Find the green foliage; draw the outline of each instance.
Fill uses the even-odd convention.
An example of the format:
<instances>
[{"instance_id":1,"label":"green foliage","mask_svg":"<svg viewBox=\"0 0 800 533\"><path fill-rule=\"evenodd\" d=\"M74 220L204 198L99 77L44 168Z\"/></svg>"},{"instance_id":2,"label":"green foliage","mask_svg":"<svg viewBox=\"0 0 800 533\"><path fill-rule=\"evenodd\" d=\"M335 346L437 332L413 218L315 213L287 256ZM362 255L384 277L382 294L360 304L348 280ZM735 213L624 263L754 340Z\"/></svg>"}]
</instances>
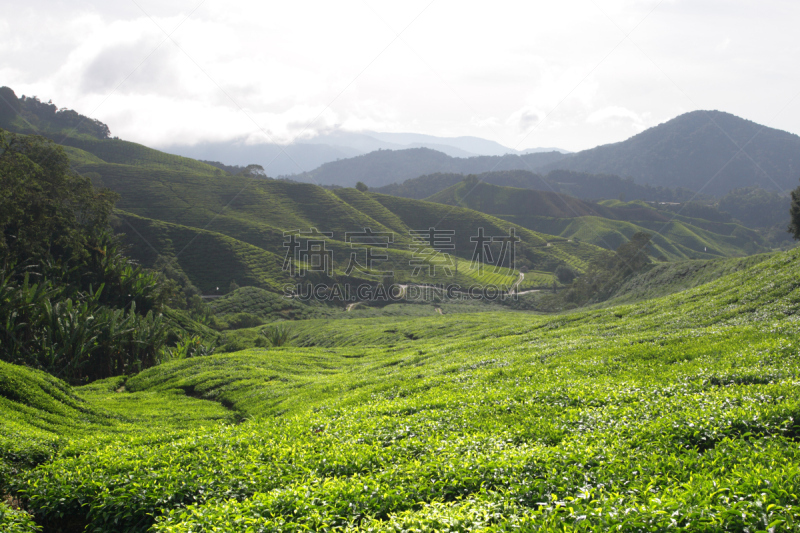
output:
<instances>
[{"instance_id":1,"label":"green foliage","mask_svg":"<svg viewBox=\"0 0 800 533\"><path fill-rule=\"evenodd\" d=\"M565 265L561 265L555 269L554 274L560 283L565 284L570 284L575 279L576 275L575 271L571 269Z\"/></svg>"},{"instance_id":2,"label":"green foliage","mask_svg":"<svg viewBox=\"0 0 800 533\"><path fill-rule=\"evenodd\" d=\"M66 108L59 109L51 102L43 103L36 97L18 97L10 87L0 87L0 127L26 133L41 134L45 133L66 135L70 134L105 139L109 137L110 133L108 126L98 120L87 117Z\"/></svg>"},{"instance_id":3,"label":"green foliage","mask_svg":"<svg viewBox=\"0 0 800 533\"><path fill-rule=\"evenodd\" d=\"M563 170L553 170L545 174L538 174L529 170L531 167L522 165L522 170L493 170L475 175L475 179L482 183L505 187L528 189L568 195L574 197L587 200L595 200L601 198L617 198L621 195L634 199L665 202L680 202L692 199L712 199L687 189L675 189L634 183L632 179L608 174L593 174ZM396 183L375 189L375 192L416 199L428 198L464 180L464 174L448 173L433 173L409 179L400 184Z\"/></svg>"},{"instance_id":4,"label":"green foliage","mask_svg":"<svg viewBox=\"0 0 800 533\"><path fill-rule=\"evenodd\" d=\"M593 203L553 192L506 187L479 182L476 177L474 185L461 182L432 196L428 200L451 205L459 205L490 214L540 233L554 235L573 241L577 238L607 249L616 248L638 232L656 232L653 241L655 253L668 260L708 258L717 255L743 255L767 251L767 241L758 233L731 222L731 217L712 207L695 203L672 205L649 204L642 201L622 202L614 199Z\"/></svg>"},{"instance_id":5,"label":"green foliage","mask_svg":"<svg viewBox=\"0 0 800 533\"><path fill-rule=\"evenodd\" d=\"M97 191L87 177L82 177L69 168L67 156L61 148L40 138L10 135L0 130L0 180L6 193L0 201L0 258L0 359L45 370L72 382L80 382L139 371L164 359L172 324L161 315L162 305L174 287L164 283L162 276L133 265L123 254L119 243L109 230L109 217L116 196L108 191Z\"/></svg>"},{"instance_id":6,"label":"green foliage","mask_svg":"<svg viewBox=\"0 0 800 533\"><path fill-rule=\"evenodd\" d=\"M790 199L784 195L762 189L758 187L749 187L751 188L734 189L718 201L718 208L730 214L745 225L751 228L765 228L779 225L784 227L789 216Z\"/></svg>"},{"instance_id":7,"label":"green foliage","mask_svg":"<svg viewBox=\"0 0 800 533\"><path fill-rule=\"evenodd\" d=\"M652 237L648 234L641 232L633 235L631 239L617 248L616 252L602 255L591 262L585 273L576 279L568 290L559 297L567 302L580 305L589 302L594 302L606 300L632 275L642 270L650 261L647 251Z\"/></svg>"},{"instance_id":8,"label":"green foliage","mask_svg":"<svg viewBox=\"0 0 800 533\"><path fill-rule=\"evenodd\" d=\"M211 176L221 176L225 174L221 170L196 160L165 153L139 144L118 139L109 139L101 140L82 137L69 136L58 141L66 146L72 147L93 155L102 161L102 165L118 165L131 166L153 170L191 172L198 175ZM79 165L76 167L82 172L91 170Z\"/></svg>"},{"instance_id":9,"label":"green foliage","mask_svg":"<svg viewBox=\"0 0 800 533\"><path fill-rule=\"evenodd\" d=\"M444 229L458 229L456 255L470 259L474 245L469 239L482 226L495 235L506 234L514 224L463 209L455 210L437 204L410 201L348 189L330 191L311 185L271 180L248 180L240 176L230 176L221 181L184 173L149 171L119 166L91 166L82 170L101 173L104 183L121 194L120 231L124 231L134 257L146 266L154 266L160 257L172 258L193 284L206 295L219 295L235 280L241 286L253 286L278 292L293 281L282 268L286 252L284 232L287 228L307 231L312 227L334 232L334 237L328 240L327 248L333 252L334 277L353 283L377 283L381 278L355 271L348 276L344 273L354 249L345 240L345 232L370 230L394 233L394 241L388 251L389 260L395 268L395 283L412 282L410 262L412 255L410 230L437 224ZM558 249L542 247L543 237L533 232L519 230L517 234L523 239L517 256L521 266L537 270L551 270L565 261L580 270L597 250L593 246L581 245ZM466 287L476 282L460 271L454 282ZM441 278L423 277L412 281L416 283L441 283ZM236 196L245 187L248 194Z\"/></svg>"},{"instance_id":10,"label":"green foliage","mask_svg":"<svg viewBox=\"0 0 800 533\"><path fill-rule=\"evenodd\" d=\"M256 164L250 164L245 167L239 174L246 177L255 178L265 178L267 177L263 166Z\"/></svg>"},{"instance_id":11,"label":"green foliage","mask_svg":"<svg viewBox=\"0 0 800 533\"><path fill-rule=\"evenodd\" d=\"M20 260L36 262L54 263L56 267L66 266L88 259L100 245L115 198L109 191L96 191L89 180L70 171L68 157L59 146L46 142L43 138L17 136L0 130L0 184L4 193L0 201L0 249L5 265Z\"/></svg>"},{"instance_id":12,"label":"green foliage","mask_svg":"<svg viewBox=\"0 0 800 533\"><path fill-rule=\"evenodd\" d=\"M788 231L791 233L795 240L800 240L800 186L791 192L790 221Z\"/></svg>"},{"instance_id":13,"label":"green foliage","mask_svg":"<svg viewBox=\"0 0 800 533\"><path fill-rule=\"evenodd\" d=\"M362 192L366 192L370 189L369 188L366 184L360 181L356 183L355 187L358 191Z\"/></svg>"},{"instance_id":14,"label":"green foliage","mask_svg":"<svg viewBox=\"0 0 800 533\"><path fill-rule=\"evenodd\" d=\"M129 264L107 233L98 233L98 250L62 254L62 265L4 271L0 288L1 347L22 362L69 373L70 379L106 376L163 361L134 375L105 378L78 389L35 369L0 362L0 444L0 487L47 531L197 532L210 531L660 531L669 530L751 531L797 529L800 516L799 416L800 250L749 260L652 265L644 252L651 242L637 227L616 245L617 253L527 230L517 231L528 249L517 256L527 269L523 282L549 285L572 269L591 292L585 301L616 295L620 301L692 288L645 302L544 316L504 311L484 303L458 303L442 297L435 306L410 301L378 308L361 305L347 311L285 299L276 293L287 280L281 269L283 229L319 227L340 233L361 226L399 234L389 253L393 264L408 264L408 228L451 227L465 239L455 243L462 257L473 252L468 239L480 225L490 234L505 234L512 223L467 209L346 189L331 191L307 185L210 174L175 168L99 140L85 146L131 162L124 164L95 163L81 168L122 193L129 237L144 238L152 248L141 255L164 270L170 284ZM197 304L201 291L230 287L233 280L274 289L239 288L212 303L219 314L241 326L269 321L273 324L217 334L191 317L212 321ZM485 284L518 280L516 271L482 272L462 265L455 280ZM29 518L0 505L0 528L33 528ZM621 203L602 207L627 211L654 210L645 205ZM340 261L352 251L344 240L330 243ZM180 301L186 312L163 308L163 301ZM675 225L687 241L700 235ZM409 273L398 267L397 284Z\"/></svg>"},{"instance_id":15,"label":"green foliage","mask_svg":"<svg viewBox=\"0 0 800 533\"><path fill-rule=\"evenodd\" d=\"M243 312L242 312L231 315L222 315L218 319L226 325L225 329L233 329L250 328L262 325L263 321L257 316Z\"/></svg>"},{"instance_id":16,"label":"green foliage","mask_svg":"<svg viewBox=\"0 0 800 533\"><path fill-rule=\"evenodd\" d=\"M276 347L280 347L287 344L292 335L292 328L284 323L280 323L261 330L261 336L265 339L269 346Z\"/></svg>"},{"instance_id":17,"label":"green foliage","mask_svg":"<svg viewBox=\"0 0 800 533\"><path fill-rule=\"evenodd\" d=\"M108 307L102 303L102 285L95 291L70 295L69 286L55 285L46 279L33 283L28 273L21 282L14 281L15 275L3 272L0 282L0 356L3 360L42 369L70 381L77 382L133 372L160 363L170 324L159 314L152 311L138 315L134 297L128 309Z\"/></svg>"},{"instance_id":18,"label":"green foliage","mask_svg":"<svg viewBox=\"0 0 800 533\"><path fill-rule=\"evenodd\" d=\"M16 476L11 484L40 524L55 528L73 524L97 530L166 532L308 530L393 531L413 529L588 531L696 530L701 522L713 530L793 529L799 518L800 458L795 441L800 404L798 364L798 251L774 256L754 266L682 293L640 304L552 316L497 313L417 318L295 322L294 346L172 361L126 380L124 393L92 392L92 405L113 405L111 398L151 394L175 398L175 413L183 412L178 400L190 394L194 402L218 401L246 417L243 423L172 432L165 418L151 418L152 432L142 436L101 440L72 434L69 449L45 464Z\"/></svg>"},{"instance_id":19,"label":"green foliage","mask_svg":"<svg viewBox=\"0 0 800 533\"><path fill-rule=\"evenodd\" d=\"M211 355L216 347L205 344L203 338L197 335L183 334L176 343L174 347L164 348L164 355L166 360L179 360L194 357L199 357Z\"/></svg>"},{"instance_id":20,"label":"green foliage","mask_svg":"<svg viewBox=\"0 0 800 533\"><path fill-rule=\"evenodd\" d=\"M27 513L21 510L11 508L7 506L5 502L0 502L0 529L5 533L35 533L41 531L40 527L36 525L32 517Z\"/></svg>"},{"instance_id":21,"label":"green foliage","mask_svg":"<svg viewBox=\"0 0 800 533\"><path fill-rule=\"evenodd\" d=\"M628 279L613 295L607 304L621 304L657 298L687 290L711 282L724 276L750 268L770 258L770 255L757 255L743 258L735 258L708 260L701 260L651 264L641 272Z\"/></svg>"},{"instance_id":22,"label":"green foliage","mask_svg":"<svg viewBox=\"0 0 800 533\"><path fill-rule=\"evenodd\" d=\"M8 128L7 127L19 113L21 105L16 95L12 89L6 86L2 86L0 89L0 127Z\"/></svg>"}]
</instances>

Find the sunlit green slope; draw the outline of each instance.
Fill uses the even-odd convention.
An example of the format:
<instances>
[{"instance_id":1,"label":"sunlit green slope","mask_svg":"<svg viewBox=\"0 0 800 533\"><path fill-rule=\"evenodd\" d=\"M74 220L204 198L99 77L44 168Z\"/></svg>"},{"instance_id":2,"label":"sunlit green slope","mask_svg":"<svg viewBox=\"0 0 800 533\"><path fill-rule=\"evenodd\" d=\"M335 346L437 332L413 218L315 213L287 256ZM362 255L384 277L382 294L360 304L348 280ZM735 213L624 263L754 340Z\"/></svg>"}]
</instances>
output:
<instances>
[{"instance_id":1,"label":"sunlit green slope","mask_svg":"<svg viewBox=\"0 0 800 533\"><path fill-rule=\"evenodd\" d=\"M793 530L800 519L800 450L796 443L800 405L798 343L800 339L800 251L782 253L700 287L642 303L552 316L500 313L401 319L296 322L290 346L174 361L146 371L105 392L75 389L96 410L121 403L129 394L192 394L197 402L220 403L247 420L243 424L194 429L159 440L162 423L155 415L137 438L88 449L78 430L71 435L74 450L14 479L13 488L43 525L78 524L101 530L192 532L238 530L269 531L538 530L542 531L757 530Z\"/></svg>"}]
</instances>

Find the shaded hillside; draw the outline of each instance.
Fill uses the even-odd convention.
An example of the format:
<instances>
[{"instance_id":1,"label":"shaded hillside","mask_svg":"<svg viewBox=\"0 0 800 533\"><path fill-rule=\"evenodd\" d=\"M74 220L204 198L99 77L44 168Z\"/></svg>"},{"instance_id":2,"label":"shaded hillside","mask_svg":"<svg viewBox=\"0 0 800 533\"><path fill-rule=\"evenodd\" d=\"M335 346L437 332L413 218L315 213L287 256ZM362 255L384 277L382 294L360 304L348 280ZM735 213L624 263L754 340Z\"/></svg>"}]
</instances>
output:
<instances>
[{"instance_id":1,"label":"shaded hillside","mask_svg":"<svg viewBox=\"0 0 800 533\"><path fill-rule=\"evenodd\" d=\"M736 224L716 224L710 229L678 219L673 220L668 223L648 221L624 221L593 217L559 218L502 216L501 218L536 231L544 231L574 241L587 242L609 249L615 249L626 242L636 233L642 231L653 235L652 244L657 256L667 260L696 259L708 259L729 256L742 256L765 252L769 249L763 239L757 232Z\"/></svg>"},{"instance_id":2,"label":"shaded hillside","mask_svg":"<svg viewBox=\"0 0 800 533\"><path fill-rule=\"evenodd\" d=\"M564 169L586 172L615 174L632 178L638 183L672 188L681 187L720 197L733 189L759 186L764 189L781 192L796 187L800 169L800 136L771 128L719 111L693 111L647 130L623 142L605 145L577 153L545 166L545 170ZM741 147L746 153L738 153Z\"/></svg>"},{"instance_id":3,"label":"shaded hillside","mask_svg":"<svg viewBox=\"0 0 800 533\"><path fill-rule=\"evenodd\" d=\"M281 270L283 257L258 247L220 233L141 217L118 210L117 215L122 222L117 229L124 234L126 243L130 246L131 256L147 266L160 266L166 260L179 269L205 294L217 295L228 293L232 282L241 285L274 289L292 281L287 273Z\"/></svg>"},{"instance_id":4,"label":"shaded hillside","mask_svg":"<svg viewBox=\"0 0 800 533\"><path fill-rule=\"evenodd\" d=\"M534 170L566 156L559 152L547 152L518 155L490 156L482 156L466 158L456 158L428 148L414 148L402 150L381 150L355 157L327 163L312 171L292 176L293 180L329 185L353 186L360 181L371 187L378 187L432 173L455 173L466 174L492 171L521 169Z\"/></svg>"},{"instance_id":5,"label":"shaded hillside","mask_svg":"<svg viewBox=\"0 0 800 533\"><path fill-rule=\"evenodd\" d=\"M668 216L644 204L623 204L625 208L611 207L578 199L568 195L545 191L501 186L481 182L476 178L461 181L454 185L429 197L427 201L460 206L497 216L533 216L563 218L571 218L585 216L596 216L618 220L651 220L667 222Z\"/></svg>"},{"instance_id":6,"label":"shaded hillside","mask_svg":"<svg viewBox=\"0 0 800 533\"><path fill-rule=\"evenodd\" d=\"M346 232L363 232L364 228L393 234L393 241L386 252L397 282L454 282L465 286L490 282L465 268L457 268L452 279L441 280L442 270L422 273L420 278L412 277L414 249L410 230L453 230L456 248L450 253L468 262L475 246L469 240L482 226L490 236L506 235L515 224L467 209L453 209L439 204L410 200L399 204L387 203L384 196L350 189L327 190L311 184L236 176L216 176L150 166L91 163L76 167L121 195L118 205L122 222L136 228L120 227L134 246L133 254L145 264L153 265L159 257L178 257L178 265L195 285L210 295L228 291L232 281L280 292L290 278L279 267L287 252L285 231L308 231L313 228L334 234L327 241L327 249L331 251L334 277L341 281L356 280L376 282L381 276L345 271L354 248L346 240ZM517 252L517 267L552 273L562 263L580 270L597 251L593 245L577 243L566 248L555 249L546 247L549 237L519 228L517 233L521 240ZM517 274L507 271L503 280L513 282Z\"/></svg>"},{"instance_id":7,"label":"shaded hillside","mask_svg":"<svg viewBox=\"0 0 800 533\"><path fill-rule=\"evenodd\" d=\"M594 200L607 198L614 199L622 197L628 200L638 200L672 202L682 202L694 198L698 200L709 198L686 189L673 189L635 184L632 179L626 179L615 175L586 173L561 170L551 171L545 175L532 172L528 170L490 171L476 175L481 182L496 185L561 193L567 194L577 198ZM417 199L426 198L463 180L466 176L456 173L438 173L422 176L399 183L395 183L375 189L376 192Z\"/></svg>"},{"instance_id":8,"label":"shaded hillside","mask_svg":"<svg viewBox=\"0 0 800 533\"><path fill-rule=\"evenodd\" d=\"M59 142L66 147L71 156L76 149L98 158L100 163L107 163L168 170L189 171L200 175L221 176L225 173L222 170L205 163L193 159L169 154L135 143L118 139L106 139L102 140L71 136L64 138L49 137L54 141Z\"/></svg>"},{"instance_id":9,"label":"shaded hillside","mask_svg":"<svg viewBox=\"0 0 800 533\"><path fill-rule=\"evenodd\" d=\"M327 190L312 184L226 175L222 170L192 159L169 155L134 143L83 135L63 140L73 168L121 195L118 205L120 220L137 257L147 265L177 257L177 267L207 294L230 290L234 283L278 291L292 279L281 269L287 250L285 232L317 230L333 233L327 239L335 280L380 282L382 266L360 272L346 269L355 248L346 238L347 232L363 232L365 228L393 235L386 252L396 282L440 282L432 272L415 279L412 275L415 249L411 231L431 229L453 231L451 255L469 263L476 246L471 239L482 227L488 236L503 236L515 227L520 240L514 268L531 271L530 280L549 281L556 267L567 264L579 272L599 251L596 245L613 248L637 231L665 225L664 215L643 205L603 206L571 198L571 209L580 216L571 220L558 204L564 197L549 193L541 212L553 216L529 215L515 193L495 198L495 207L446 205L348 189ZM656 243L665 257L685 258L752 253L762 250L756 238L734 224L726 225L675 217L662 242ZM413 150L383 151L329 165L329 169L343 172L358 159L361 170L396 164L397 173L421 168L429 164L450 165L456 174L477 167L493 168L548 161L564 155L559 153L539 153L501 157L453 158L426 148ZM593 176L577 173L549 173L545 185L600 190L608 183L631 184L615 176ZM494 281L455 262L453 279L443 280L467 285L514 281L518 272L505 268ZM491 174L508 184L542 181L536 174L511 170ZM585 238L586 228L597 234L595 218L608 227L604 239ZM500 207L514 200L513 209ZM477 207L488 212L483 213L467 207ZM499 254L500 241L493 245Z\"/></svg>"},{"instance_id":10,"label":"shaded hillside","mask_svg":"<svg viewBox=\"0 0 800 533\"><path fill-rule=\"evenodd\" d=\"M599 204L587 202L562 194L492 185L468 179L430 197L429 201L475 209L541 233L558 236L568 240L587 242L608 249L615 249L641 230L653 235L653 245L656 256L671 260L707 258L725 256L739 256L768 251L768 245L758 233L728 220L717 221L691 217L658 209L644 202L605 201Z\"/></svg>"},{"instance_id":11,"label":"shaded hillside","mask_svg":"<svg viewBox=\"0 0 800 533\"><path fill-rule=\"evenodd\" d=\"M790 219L789 212L791 202L789 197L759 188L733 189L719 201L719 208L729 213L748 227L768 227L777 226L784 230L788 227Z\"/></svg>"}]
</instances>

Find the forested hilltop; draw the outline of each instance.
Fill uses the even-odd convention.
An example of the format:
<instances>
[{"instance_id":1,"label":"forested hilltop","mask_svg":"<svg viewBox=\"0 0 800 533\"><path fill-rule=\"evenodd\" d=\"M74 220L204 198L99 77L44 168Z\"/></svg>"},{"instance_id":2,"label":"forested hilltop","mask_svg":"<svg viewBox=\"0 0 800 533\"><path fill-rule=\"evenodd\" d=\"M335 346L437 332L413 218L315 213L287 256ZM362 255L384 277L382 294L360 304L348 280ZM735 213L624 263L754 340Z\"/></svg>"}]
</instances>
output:
<instances>
[{"instance_id":1,"label":"forested hilltop","mask_svg":"<svg viewBox=\"0 0 800 533\"><path fill-rule=\"evenodd\" d=\"M550 162L562 159L566 155L558 151L524 154L508 154L500 156L478 156L465 158L453 157L429 148L412 148L400 150L379 150L355 157L325 163L313 171L286 176L294 180L324 185L333 185L352 187L360 181L371 187L380 187L434 173L478 173L500 170L538 169Z\"/></svg>"},{"instance_id":2,"label":"forested hilltop","mask_svg":"<svg viewBox=\"0 0 800 533\"><path fill-rule=\"evenodd\" d=\"M585 172L614 174L632 178L639 184L673 188L681 187L720 197L734 189L752 187L783 193L796 187L800 171L797 155L800 151L800 136L758 124L725 112L700 110L687 113L638 134L623 142L605 145L576 153L543 167L544 171L561 169Z\"/></svg>"},{"instance_id":3,"label":"forested hilltop","mask_svg":"<svg viewBox=\"0 0 800 533\"><path fill-rule=\"evenodd\" d=\"M10 87L0 87L0 128L25 133L35 134L72 135L83 135L98 139L106 139L110 137L110 131L107 125L95 119L91 119L73 110L65 108L59 108L50 101L46 103L41 101L36 97L27 97L23 94L19 99Z\"/></svg>"}]
</instances>

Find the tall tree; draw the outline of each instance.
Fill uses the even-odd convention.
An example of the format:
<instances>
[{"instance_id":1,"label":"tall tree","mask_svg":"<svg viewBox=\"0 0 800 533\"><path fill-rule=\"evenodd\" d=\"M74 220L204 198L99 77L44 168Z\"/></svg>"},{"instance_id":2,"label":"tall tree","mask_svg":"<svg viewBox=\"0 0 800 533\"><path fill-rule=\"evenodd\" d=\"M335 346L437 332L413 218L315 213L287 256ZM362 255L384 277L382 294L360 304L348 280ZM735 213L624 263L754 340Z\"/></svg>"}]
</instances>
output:
<instances>
[{"instance_id":1,"label":"tall tree","mask_svg":"<svg viewBox=\"0 0 800 533\"><path fill-rule=\"evenodd\" d=\"M28 260L74 268L88 258L100 245L108 229L108 221L116 196L113 192L93 188L91 181L70 169L69 160L62 148L40 137L15 135L0 131L0 194L0 254L5 264Z\"/></svg>"},{"instance_id":2,"label":"tall tree","mask_svg":"<svg viewBox=\"0 0 800 533\"><path fill-rule=\"evenodd\" d=\"M4 86L0 88L0 126L8 126L13 119L20 112L20 102L13 90L8 87Z\"/></svg>"},{"instance_id":3,"label":"tall tree","mask_svg":"<svg viewBox=\"0 0 800 533\"><path fill-rule=\"evenodd\" d=\"M791 192L790 218L791 216L790 223L788 230L793 236L795 240L800 240L800 186Z\"/></svg>"}]
</instances>

